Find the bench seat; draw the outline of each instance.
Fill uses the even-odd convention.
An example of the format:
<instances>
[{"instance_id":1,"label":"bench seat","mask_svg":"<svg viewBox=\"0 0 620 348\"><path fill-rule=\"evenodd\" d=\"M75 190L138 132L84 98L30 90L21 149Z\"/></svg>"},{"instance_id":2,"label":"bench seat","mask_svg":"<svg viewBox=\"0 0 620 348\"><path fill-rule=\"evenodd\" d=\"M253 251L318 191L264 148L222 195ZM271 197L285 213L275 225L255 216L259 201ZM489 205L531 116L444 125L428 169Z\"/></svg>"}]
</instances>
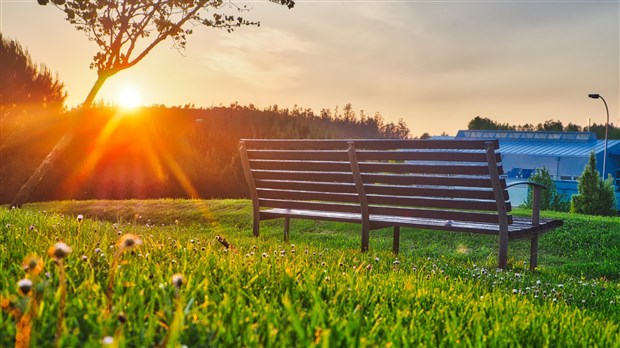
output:
<instances>
[{"instance_id":1,"label":"bench seat","mask_svg":"<svg viewBox=\"0 0 620 348\"><path fill-rule=\"evenodd\" d=\"M390 228L396 226L414 228L436 230L443 230L470 233L495 235L499 235L499 224L434 219L370 214L369 217L372 229ZM339 213L308 210L273 208L260 211L261 216L261 220L265 220L279 218L292 218L354 223L362 223L362 216L358 213ZM530 217L513 217L513 223L508 226L508 234L509 240L513 240L526 238L530 238L535 234L540 234L554 229L562 225L562 220L545 219L541 219L538 226L533 226Z\"/></svg>"}]
</instances>

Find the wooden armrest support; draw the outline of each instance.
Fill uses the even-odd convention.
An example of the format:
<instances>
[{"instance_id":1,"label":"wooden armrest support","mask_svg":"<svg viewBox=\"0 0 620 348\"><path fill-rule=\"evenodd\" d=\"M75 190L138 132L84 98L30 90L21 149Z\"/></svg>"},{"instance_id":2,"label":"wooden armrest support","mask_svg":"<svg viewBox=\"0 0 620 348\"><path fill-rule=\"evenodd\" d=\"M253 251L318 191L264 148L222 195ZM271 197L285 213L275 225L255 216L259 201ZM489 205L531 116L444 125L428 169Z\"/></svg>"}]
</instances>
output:
<instances>
[{"instance_id":1,"label":"wooden armrest support","mask_svg":"<svg viewBox=\"0 0 620 348\"><path fill-rule=\"evenodd\" d=\"M532 218L531 216L533 226L538 226L540 223L540 215L541 193L541 189L547 189L547 186L539 183L528 181L524 181L522 182L517 182L507 185L506 188L510 187L524 184L529 185L533 187L532 206Z\"/></svg>"}]
</instances>

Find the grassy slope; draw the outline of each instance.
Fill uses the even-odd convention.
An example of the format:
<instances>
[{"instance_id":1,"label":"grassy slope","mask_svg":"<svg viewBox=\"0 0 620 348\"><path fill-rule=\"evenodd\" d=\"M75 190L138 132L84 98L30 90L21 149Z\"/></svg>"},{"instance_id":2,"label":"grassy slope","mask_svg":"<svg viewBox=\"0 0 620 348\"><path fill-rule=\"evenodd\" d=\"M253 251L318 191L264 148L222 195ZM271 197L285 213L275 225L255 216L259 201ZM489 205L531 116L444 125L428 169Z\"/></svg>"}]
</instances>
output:
<instances>
[{"instance_id":1,"label":"grassy slope","mask_svg":"<svg viewBox=\"0 0 620 348\"><path fill-rule=\"evenodd\" d=\"M174 272L182 272L188 280L181 301L185 307L185 329L179 334L183 343L226 345L284 345L288 344L381 345L385 344L464 345L609 345L618 344L620 316L620 222L616 219L559 214L553 216L565 220L565 226L540 238L539 273L526 272L529 246L526 242L510 243L510 270L495 272L497 242L496 237L403 229L400 256L390 254L391 236L388 230L372 232L370 253L359 253L359 225L294 220L290 245L281 242L281 221L262 222L262 233L259 239L251 237L251 205L245 200L190 201L186 200L157 200L149 201L88 201L36 203L16 212L1 213L0 293L5 299L16 293L13 283L23 276L19 263L27 253L45 254L45 249L59 237L75 248L67 263L70 286L66 330L80 328L73 338L65 337L63 342L70 346L80 339L92 342L121 329L118 340L128 345L155 344L164 338L174 310L169 278ZM92 251L101 246L104 254L122 233L137 233L146 241L135 254L127 255L115 289L113 313L130 312L127 324L118 324L113 315L100 317L113 248L104 257ZM11 344L15 324L4 311L0 331L11 333L2 337L0 345ZM38 340L48 339L54 322L38 321ZM221 234L236 246L238 252L226 252L213 238ZM56 303L51 299L41 316L55 318ZM78 226L75 215L82 214L88 219ZM54 267L48 259L46 269L53 273ZM46 287L54 299L53 283ZM89 261L79 262L82 253Z\"/></svg>"}]
</instances>

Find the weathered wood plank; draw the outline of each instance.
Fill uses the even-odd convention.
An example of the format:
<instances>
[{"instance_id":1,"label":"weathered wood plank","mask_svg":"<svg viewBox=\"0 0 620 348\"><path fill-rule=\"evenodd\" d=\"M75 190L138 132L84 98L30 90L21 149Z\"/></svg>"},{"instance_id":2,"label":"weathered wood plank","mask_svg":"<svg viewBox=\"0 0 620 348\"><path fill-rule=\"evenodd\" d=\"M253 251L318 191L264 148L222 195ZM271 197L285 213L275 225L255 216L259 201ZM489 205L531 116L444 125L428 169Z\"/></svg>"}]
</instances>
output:
<instances>
[{"instance_id":1,"label":"weathered wood plank","mask_svg":"<svg viewBox=\"0 0 620 348\"><path fill-rule=\"evenodd\" d=\"M359 203L359 198L357 194L336 193L326 192L304 191L280 190L258 188L258 197L263 198L283 200L302 201L323 201L336 202L355 203Z\"/></svg>"},{"instance_id":2,"label":"weathered wood plank","mask_svg":"<svg viewBox=\"0 0 620 348\"><path fill-rule=\"evenodd\" d=\"M442 152L440 151L436 152L426 151L423 152L402 150L404 151L358 151L357 153L359 161L389 161L393 160L406 161L422 161L445 162L461 162L486 163L484 162L486 158L484 153L459 151ZM501 161L501 157L497 158Z\"/></svg>"},{"instance_id":3,"label":"weathered wood plank","mask_svg":"<svg viewBox=\"0 0 620 348\"><path fill-rule=\"evenodd\" d=\"M289 209L316 211L352 213L362 213L359 204L354 205L341 203L340 204L332 203L311 202L303 201L275 200L277 199L263 199L259 198L259 200L261 207L267 207Z\"/></svg>"},{"instance_id":4,"label":"weathered wood plank","mask_svg":"<svg viewBox=\"0 0 620 348\"><path fill-rule=\"evenodd\" d=\"M495 201L483 200L448 199L440 199L425 197L406 197L384 196L368 195L368 204L373 205L395 206L406 207L428 208L445 209L472 210L485 211L496 211L496 206Z\"/></svg>"},{"instance_id":5,"label":"weathered wood plank","mask_svg":"<svg viewBox=\"0 0 620 348\"><path fill-rule=\"evenodd\" d=\"M351 183L341 183L319 182L299 181L277 180L265 180L256 180L256 185L262 188L271 189L293 190L304 191L304 190L311 191L342 193L357 193L355 186Z\"/></svg>"}]
</instances>

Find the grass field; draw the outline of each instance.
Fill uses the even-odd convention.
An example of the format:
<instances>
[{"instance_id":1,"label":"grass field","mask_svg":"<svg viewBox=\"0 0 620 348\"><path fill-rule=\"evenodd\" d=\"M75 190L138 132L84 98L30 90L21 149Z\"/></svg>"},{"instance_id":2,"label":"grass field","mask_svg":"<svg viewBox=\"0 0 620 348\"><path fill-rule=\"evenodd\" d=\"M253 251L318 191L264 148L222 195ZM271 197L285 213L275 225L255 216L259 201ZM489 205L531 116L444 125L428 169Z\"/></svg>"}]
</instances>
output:
<instances>
[{"instance_id":1,"label":"grass field","mask_svg":"<svg viewBox=\"0 0 620 348\"><path fill-rule=\"evenodd\" d=\"M565 226L540 238L539 270L528 271L529 243L510 243L508 270L496 270L497 239L487 236L402 229L400 255L391 254L391 230L371 231L370 252L361 254L359 225L293 220L290 243L282 242L282 221L264 221L260 238L251 236L251 204L244 200L138 200L134 201L79 201L30 204L21 209L2 209L0 216L0 346L64 346L203 346L267 346L271 347L348 346L520 346L553 347L581 346L620 347L620 219L556 213L542 214L565 220ZM232 245L227 248L215 238L219 235Z\"/></svg>"}]
</instances>

